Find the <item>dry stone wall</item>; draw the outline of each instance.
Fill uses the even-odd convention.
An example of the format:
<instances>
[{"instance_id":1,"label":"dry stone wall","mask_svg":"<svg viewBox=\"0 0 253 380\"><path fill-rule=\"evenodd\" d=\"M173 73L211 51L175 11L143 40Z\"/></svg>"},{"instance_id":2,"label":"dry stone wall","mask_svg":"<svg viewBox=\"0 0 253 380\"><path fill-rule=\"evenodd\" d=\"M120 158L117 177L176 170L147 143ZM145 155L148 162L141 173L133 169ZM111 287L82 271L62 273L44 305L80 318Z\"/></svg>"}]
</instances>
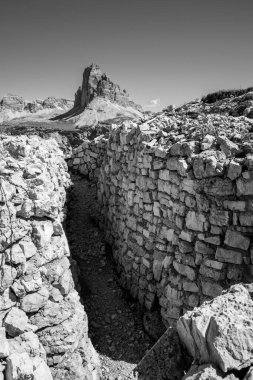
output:
<instances>
[{"instance_id":1,"label":"dry stone wall","mask_svg":"<svg viewBox=\"0 0 253 380\"><path fill-rule=\"evenodd\" d=\"M244 119L215 115L208 120L204 117L192 120L182 115L172 115L162 114L147 122L140 124L126 122L112 131L108 140L100 139L85 143L75 151L69 163L71 168L89 176L96 181L101 223L105 230L107 241L113 245L113 253L123 285L148 309L156 308L159 301L163 319L166 325L172 325L185 312L220 294L226 288L235 283L252 281L253 269L253 249L252 242L253 220L252 208L253 192L253 157L251 148L250 135L243 143L241 131L249 133L253 125Z\"/></svg>"},{"instance_id":2,"label":"dry stone wall","mask_svg":"<svg viewBox=\"0 0 253 380\"><path fill-rule=\"evenodd\" d=\"M29 380L56 379L80 379L89 378L96 379L98 363L97 356L88 337L87 317L74 286L70 265L71 261L67 240L62 225L65 211L66 189L70 184L70 180L63 154L55 140L44 140L36 136L2 136L0 140L0 255L1 262L0 271L0 379L11 380L25 379Z\"/></svg>"}]
</instances>

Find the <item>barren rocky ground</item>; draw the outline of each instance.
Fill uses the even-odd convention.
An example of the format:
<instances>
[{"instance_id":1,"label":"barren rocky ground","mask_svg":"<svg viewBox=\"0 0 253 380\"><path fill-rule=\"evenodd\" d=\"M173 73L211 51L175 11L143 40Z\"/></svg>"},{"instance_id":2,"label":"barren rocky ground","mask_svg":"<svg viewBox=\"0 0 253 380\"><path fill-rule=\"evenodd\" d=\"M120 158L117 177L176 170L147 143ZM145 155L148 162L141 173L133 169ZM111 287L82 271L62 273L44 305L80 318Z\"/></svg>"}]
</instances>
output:
<instances>
[{"instance_id":1,"label":"barren rocky ground","mask_svg":"<svg viewBox=\"0 0 253 380\"><path fill-rule=\"evenodd\" d=\"M89 324L89 335L100 357L102 367L103 379L113 380L120 379L134 379L133 369L154 342L144 331L142 321L142 312L137 302L131 300L120 286L110 255L109 249L105 247L103 235L90 216L93 212L92 208L96 206L95 189L91 183L75 175L69 210L67 229L67 234L72 255L77 262L80 272L81 295L88 318Z\"/></svg>"}]
</instances>

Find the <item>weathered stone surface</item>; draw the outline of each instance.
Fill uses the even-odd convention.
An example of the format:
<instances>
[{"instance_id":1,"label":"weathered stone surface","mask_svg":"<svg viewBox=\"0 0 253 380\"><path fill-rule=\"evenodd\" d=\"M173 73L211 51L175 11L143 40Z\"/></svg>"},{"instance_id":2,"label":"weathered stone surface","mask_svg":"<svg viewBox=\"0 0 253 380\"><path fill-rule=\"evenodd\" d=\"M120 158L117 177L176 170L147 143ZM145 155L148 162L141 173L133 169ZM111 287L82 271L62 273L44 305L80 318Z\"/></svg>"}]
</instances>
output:
<instances>
[{"instance_id":1,"label":"weathered stone surface","mask_svg":"<svg viewBox=\"0 0 253 380\"><path fill-rule=\"evenodd\" d=\"M28 323L28 318L25 313L25 312L15 307L13 307L7 315L7 316L4 321L4 325L8 334L13 337L17 336L23 333L24 332L29 328Z\"/></svg>"},{"instance_id":2,"label":"weathered stone surface","mask_svg":"<svg viewBox=\"0 0 253 380\"><path fill-rule=\"evenodd\" d=\"M19 379L33 380L33 365L31 359L30 359L28 354L26 353L17 354L13 353L7 359L6 364L7 362L5 377L6 375L6 380L21 380Z\"/></svg>"},{"instance_id":3,"label":"weathered stone surface","mask_svg":"<svg viewBox=\"0 0 253 380\"><path fill-rule=\"evenodd\" d=\"M213 300L205 303L203 305L191 312L187 312L184 316L180 318L177 325L177 329L181 340L191 355L202 363L210 363L218 367L224 372L235 369L247 368L253 360L251 347L252 347L253 336L252 321L253 303L247 289L241 285L234 285L229 290Z\"/></svg>"},{"instance_id":4,"label":"weathered stone surface","mask_svg":"<svg viewBox=\"0 0 253 380\"><path fill-rule=\"evenodd\" d=\"M33 365L35 368L33 375L34 376L33 380L43 380L41 379L49 380L53 380L53 378L50 369L42 359L37 357L35 362L35 358L33 361Z\"/></svg>"},{"instance_id":5,"label":"weathered stone surface","mask_svg":"<svg viewBox=\"0 0 253 380\"><path fill-rule=\"evenodd\" d=\"M187 228L188 228L195 231L204 231L204 224L206 221L205 215L197 213L193 211L189 211L186 218L186 224Z\"/></svg>"},{"instance_id":6,"label":"weathered stone surface","mask_svg":"<svg viewBox=\"0 0 253 380\"><path fill-rule=\"evenodd\" d=\"M7 265L5 265L1 267L0 276L0 292L4 292L3 291L11 286L15 279L17 275L17 272L15 268L11 266Z\"/></svg>"},{"instance_id":7,"label":"weathered stone surface","mask_svg":"<svg viewBox=\"0 0 253 380\"><path fill-rule=\"evenodd\" d=\"M212 366L208 364L206 364L199 366L195 365L194 364L182 379L183 380L222 380L222 373L218 374L217 370Z\"/></svg>"},{"instance_id":8,"label":"weathered stone surface","mask_svg":"<svg viewBox=\"0 0 253 380\"><path fill-rule=\"evenodd\" d=\"M78 366L78 370L88 378L92 375L95 354L91 343L88 339L87 318L78 296L72 292L73 281L70 269L68 244L61 223L63 218L66 195L65 189L70 185L69 176L63 154L54 140L43 140L37 137L15 136L1 136L0 141L0 180L1 184L0 231L0 258L1 262L0 281L0 320L2 325L1 332L0 355L7 363L5 376L7 380L20 379L40 380L53 379L50 369L46 365L46 349L50 354L50 359L54 364L59 362L58 352L66 354L66 358L72 356L67 374ZM83 355L84 350L90 350L91 355ZM45 347L43 347L43 333L48 339L44 339ZM50 352L51 338L54 343ZM41 342L37 339L40 334ZM84 342L81 348L80 342Z\"/></svg>"},{"instance_id":9,"label":"weathered stone surface","mask_svg":"<svg viewBox=\"0 0 253 380\"><path fill-rule=\"evenodd\" d=\"M6 329L4 327L0 327L0 343L1 341L0 348L0 359L1 359L5 358L9 356L10 349L9 348L9 343L7 339L6 338Z\"/></svg>"},{"instance_id":10,"label":"weathered stone surface","mask_svg":"<svg viewBox=\"0 0 253 380\"><path fill-rule=\"evenodd\" d=\"M10 308L16 304L17 300L14 294L11 290L12 289L8 288L0 295L0 310L6 310Z\"/></svg>"},{"instance_id":11,"label":"weathered stone surface","mask_svg":"<svg viewBox=\"0 0 253 380\"><path fill-rule=\"evenodd\" d=\"M217 261L224 262L235 264L242 264L243 258L242 253L239 251L224 249L220 247L218 247L216 251L215 257Z\"/></svg>"},{"instance_id":12,"label":"weathered stone surface","mask_svg":"<svg viewBox=\"0 0 253 380\"><path fill-rule=\"evenodd\" d=\"M236 232L236 231L227 230L226 232L225 239L225 244L231 247L238 248L243 250L247 250L249 247L250 243L250 239L241 234Z\"/></svg>"},{"instance_id":13,"label":"weathered stone surface","mask_svg":"<svg viewBox=\"0 0 253 380\"><path fill-rule=\"evenodd\" d=\"M42 288L38 291L27 295L21 300L21 309L27 313L36 312L45 306L49 297L49 293L47 289L46 288Z\"/></svg>"},{"instance_id":14,"label":"weathered stone surface","mask_svg":"<svg viewBox=\"0 0 253 380\"><path fill-rule=\"evenodd\" d=\"M39 340L37 336L34 332L30 331L28 332L22 333L22 334L12 339L8 340L10 348L10 353L24 353L24 352L28 354L30 358L37 357L39 357L46 361L46 354L45 350Z\"/></svg>"}]
</instances>

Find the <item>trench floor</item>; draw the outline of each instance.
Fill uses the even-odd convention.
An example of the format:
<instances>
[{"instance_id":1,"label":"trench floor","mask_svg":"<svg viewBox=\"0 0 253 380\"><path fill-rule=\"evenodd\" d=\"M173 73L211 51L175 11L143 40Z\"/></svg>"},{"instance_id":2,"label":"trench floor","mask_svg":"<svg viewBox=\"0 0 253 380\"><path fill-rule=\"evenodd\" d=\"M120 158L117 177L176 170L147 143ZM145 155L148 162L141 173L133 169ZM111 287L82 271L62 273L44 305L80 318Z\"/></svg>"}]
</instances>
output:
<instances>
[{"instance_id":1,"label":"trench floor","mask_svg":"<svg viewBox=\"0 0 253 380\"><path fill-rule=\"evenodd\" d=\"M103 380L112 380L135 379L133 372L135 366L155 342L145 332L143 326L143 317L141 308L119 285L118 278L110 255L105 248L103 232L99 230L91 217L93 206L96 206L95 187L87 180L77 176L73 176L74 186L71 195L68 212L67 234L72 256L77 262L80 270L79 281L81 288L80 293L89 322L89 336L101 359Z\"/></svg>"}]
</instances>

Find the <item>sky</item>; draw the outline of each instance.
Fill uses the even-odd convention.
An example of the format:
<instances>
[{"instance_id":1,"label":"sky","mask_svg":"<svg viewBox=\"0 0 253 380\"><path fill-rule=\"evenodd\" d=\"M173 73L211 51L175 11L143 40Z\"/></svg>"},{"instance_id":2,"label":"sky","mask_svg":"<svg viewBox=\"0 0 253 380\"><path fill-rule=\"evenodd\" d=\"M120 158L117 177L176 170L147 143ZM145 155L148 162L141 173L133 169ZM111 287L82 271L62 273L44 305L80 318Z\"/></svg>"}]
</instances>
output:
<instances>
[{"instance_id":1,"label":"sky","mask_svg":"<svg viewBox=\"0 0 253 380\"><path fill-rule=\"evenodd\" d=\"M171 104L179 105L216 90L248 87L253 85L252 71L253 67L253 0L54 0L1 0L0 25L0 98L7 93L19 94L28 100L45 98L51 96L73 99L75 91L81 83L84 68L94 62L98 64L114 82L126 89L135 101L150 110L159 110Z\"/></svg>"}]
</instances>

